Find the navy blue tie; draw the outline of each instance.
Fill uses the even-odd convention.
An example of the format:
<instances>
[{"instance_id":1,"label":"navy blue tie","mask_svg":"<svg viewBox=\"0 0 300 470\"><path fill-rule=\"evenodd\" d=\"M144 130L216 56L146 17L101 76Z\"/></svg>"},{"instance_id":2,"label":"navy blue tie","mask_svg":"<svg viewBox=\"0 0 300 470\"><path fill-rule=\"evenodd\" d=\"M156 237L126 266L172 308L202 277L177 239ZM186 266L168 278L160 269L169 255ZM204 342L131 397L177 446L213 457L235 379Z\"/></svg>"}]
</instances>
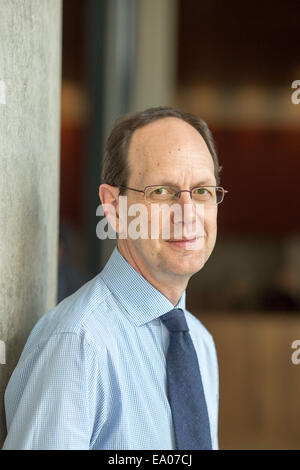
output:
<instances>
[{"instance_id":1,"label":"navy blue tie","mask_svg":"<svg viewBox=\"0 0 300 470\"><path fill-rule=\"evenodd\" d=\"M212 448L209 420L197 355L191 338L183 310L176 308L159 317L170 332L170 340L167 355L167 384L168 398L172 413L176 443L176 448L185 450L208 449Z\"/></svg>"}]
</instances>

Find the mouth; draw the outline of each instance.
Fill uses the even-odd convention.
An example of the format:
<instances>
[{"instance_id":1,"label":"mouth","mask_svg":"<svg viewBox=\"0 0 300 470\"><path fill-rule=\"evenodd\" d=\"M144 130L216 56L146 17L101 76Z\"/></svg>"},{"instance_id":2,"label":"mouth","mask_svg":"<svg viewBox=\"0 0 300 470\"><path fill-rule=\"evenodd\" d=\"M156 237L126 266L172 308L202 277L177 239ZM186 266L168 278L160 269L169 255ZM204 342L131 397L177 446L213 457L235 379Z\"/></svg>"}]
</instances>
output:
<instances>
[{"instance_id":1,"label":"mouth","mask_svg":"<svg viewBox=\"0 0 300 470\"><path fill-rule=\"evenodd\" d=\"M203 236L197 236L199 237L188 238L178 239L174 239L166 240L166 241L170 246L186 250L192 250L199 249L202 247L203 243Z\"/></svg>"},{"instance_id":2,"label":"mouth","mask_svg":"<svg viewBox=\"0 0 300 470\"><path fill-rule=\"evenodd\" d=\"M183 242L192 241L197 239L201 237L198 236L195 236L191 237L185 237L181 239L178 238L174 239L170 239L166 241L173 242Z\"/></svg>"}]
</instances>

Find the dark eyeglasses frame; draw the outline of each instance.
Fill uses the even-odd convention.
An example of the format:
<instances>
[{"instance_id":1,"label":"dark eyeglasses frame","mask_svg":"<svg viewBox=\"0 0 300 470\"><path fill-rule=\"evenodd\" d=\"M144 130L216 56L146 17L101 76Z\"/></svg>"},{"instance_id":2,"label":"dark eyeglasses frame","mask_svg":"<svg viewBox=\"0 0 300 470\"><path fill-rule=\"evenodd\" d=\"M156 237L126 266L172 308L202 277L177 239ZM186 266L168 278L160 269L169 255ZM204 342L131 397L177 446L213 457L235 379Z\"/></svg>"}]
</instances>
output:
<instances>
[{"instance_id":1,"label":"dark eyeglasses frame","mask_svg":"<svg viewBox=\"0 0 300 470\"><path fill-rule=\"evenodd\" d=\"M217 186L212 186L208 185L202 186L197 186L195 187L190 190L178 190L175 187L167 185L161 185L163 188L164 186L171 187L177 190L177 194L178 200L180 197L182 192L189 192L190 194L191 199L193 200L192 193L193 190L199 188L210 188L221 189L223 193L221 201L217 202L216 205L220 204L224 199L225 194L229 192L229 191L224 189L223 187ZM119 187L137 192L143 193L146 201L150 202L146 200L146 195L145 195L147 187L148 188L160 186L160 185L149 185L144 188L144 190L140 190L135 188L128 187L123 185L119 185Z\"/></svg>"}]
</instances>

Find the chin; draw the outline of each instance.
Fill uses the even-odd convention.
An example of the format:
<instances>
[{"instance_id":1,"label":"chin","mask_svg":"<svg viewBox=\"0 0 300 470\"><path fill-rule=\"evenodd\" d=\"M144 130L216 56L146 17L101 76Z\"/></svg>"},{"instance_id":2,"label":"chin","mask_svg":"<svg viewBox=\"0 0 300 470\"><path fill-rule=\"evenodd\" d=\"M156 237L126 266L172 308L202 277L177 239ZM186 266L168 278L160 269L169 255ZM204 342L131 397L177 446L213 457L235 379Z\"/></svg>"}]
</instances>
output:
<instances>
[{"instance_id":1,"label":"chin","mask_svg":"<svg viewBox=\"0 0 300 470\"><path fill-rule=\"evenodd\" d=\"M206 262L206 257L204 253L194 252L195 253L189 252L187 256L175 256L171 259L168 259L167 263L168 270L177 275L184 276L191 276L202 269Z\"/></svg>"}]
</instances>

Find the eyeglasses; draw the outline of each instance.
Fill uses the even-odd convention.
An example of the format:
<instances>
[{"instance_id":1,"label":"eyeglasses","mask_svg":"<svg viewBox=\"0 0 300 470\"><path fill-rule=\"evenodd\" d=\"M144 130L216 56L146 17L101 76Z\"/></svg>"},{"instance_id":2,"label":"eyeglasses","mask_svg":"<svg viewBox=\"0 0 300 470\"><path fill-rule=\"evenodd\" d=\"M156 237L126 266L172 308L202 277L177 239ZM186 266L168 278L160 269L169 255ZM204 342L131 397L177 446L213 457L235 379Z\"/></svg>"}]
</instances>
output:
<instances>
[{"instance_id":1,"label":"eyeglasses","mask_svg":"<svg viewBox=\"0 0 300 470\"><path fill-rule=\"evenodd\" d=\"M164 203L168 204L178 200L180 197L182 192L189 192L192 200L196 203L199 203L207 205L211 205L220 204L223 200L225 195L228 191L221 187L215 186L202 186L196 187L190 190L179 190L178 188L171 186L157 185L153 185L145 187L143 191L135 188L131 188L123 185L120 185L119 187L138 192L144 193L145 200L150 203Z\"/></svg>"}]
</instances>

